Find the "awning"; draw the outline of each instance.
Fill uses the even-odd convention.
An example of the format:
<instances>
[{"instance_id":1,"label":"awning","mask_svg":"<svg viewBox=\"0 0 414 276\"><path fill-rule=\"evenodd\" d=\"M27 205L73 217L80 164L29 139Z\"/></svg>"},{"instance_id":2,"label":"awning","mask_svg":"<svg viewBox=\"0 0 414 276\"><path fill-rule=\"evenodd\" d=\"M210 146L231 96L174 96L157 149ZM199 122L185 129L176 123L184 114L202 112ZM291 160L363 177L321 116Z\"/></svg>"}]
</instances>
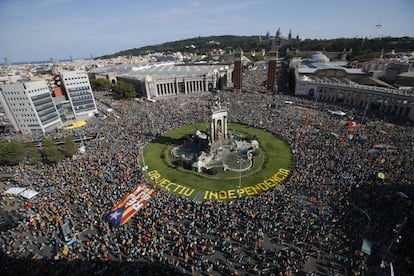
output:
<instances>
[{"instance_id":1,"label":"awning","mask_svg":"<svg viewBox=\"0 0 414 276\"><path fill-rule=\"evenodd\" d=\"M30 199L37 195L39 193L36 191L31 189L27 189L20 193L20 196L22 196L28 199Z\"/></svg>"}]
</instances>

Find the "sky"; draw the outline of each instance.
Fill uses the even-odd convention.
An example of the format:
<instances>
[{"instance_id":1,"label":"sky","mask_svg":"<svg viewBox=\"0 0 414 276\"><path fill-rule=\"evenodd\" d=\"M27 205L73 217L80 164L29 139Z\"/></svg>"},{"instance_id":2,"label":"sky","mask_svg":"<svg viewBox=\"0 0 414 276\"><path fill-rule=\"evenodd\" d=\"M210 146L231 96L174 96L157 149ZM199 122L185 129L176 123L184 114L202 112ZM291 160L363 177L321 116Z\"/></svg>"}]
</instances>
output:
<instances>
[{"instance_id":1,"label":"sky","mask_svg":"<svg viewBox=\"0 0 414 276\"><path fill-rule=\"evenodd\" d=\"M260 35L265 36L268 31L273 36L279 27L285 37L291 29L293 37L299 34L300 38L319 39L366 37L371 38L376 37L378 30L375 26L380 24L379 36L391 36L395 37L408 36L414 37L414 1L410 0L282 0L119 0L0 0L0 62L6 57L12 62L55 60L97 57L107 54L111 54L124 50L200 36L223 35Z\"/></svg>"}]
</instances>

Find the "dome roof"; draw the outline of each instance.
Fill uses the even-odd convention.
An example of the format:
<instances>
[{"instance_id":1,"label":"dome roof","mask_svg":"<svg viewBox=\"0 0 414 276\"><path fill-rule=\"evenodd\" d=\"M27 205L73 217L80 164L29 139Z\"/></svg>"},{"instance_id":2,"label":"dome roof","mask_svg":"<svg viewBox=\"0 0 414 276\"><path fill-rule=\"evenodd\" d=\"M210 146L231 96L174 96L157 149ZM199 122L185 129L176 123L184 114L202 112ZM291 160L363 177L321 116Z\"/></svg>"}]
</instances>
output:
<instances>
[{"instance_id":1,"label":"dome roof","mask_svg":"<svg viewBox=\"0 0 414 276\"><path fill-rule=\"evenodd\" d=\"M320 52L316 52L318 53L312 54L310 58L311 62L315 63L319 62L320 63L325 63L330 61L330 59L325 55Z\"/></svg>"}]
</instances>

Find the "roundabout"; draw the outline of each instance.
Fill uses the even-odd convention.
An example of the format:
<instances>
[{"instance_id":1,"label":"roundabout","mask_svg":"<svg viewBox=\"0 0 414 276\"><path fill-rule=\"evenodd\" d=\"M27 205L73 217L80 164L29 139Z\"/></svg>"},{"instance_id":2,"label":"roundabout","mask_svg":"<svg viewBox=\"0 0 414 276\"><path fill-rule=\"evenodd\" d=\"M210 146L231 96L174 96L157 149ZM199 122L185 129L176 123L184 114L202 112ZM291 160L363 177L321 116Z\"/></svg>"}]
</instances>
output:
<instances>
[{"instance_id":1,"label":"roundabout","mask_svg":"<svg viewBox=\"0 0 414 276\"><path fill-rule=\"evenodd\" d=\"M176 148L188 142L195 129L208 129L208 122L194 125L188 125L168 131L151 142L146 146L140 159L141 166L146 168L144 175L149 182L169 192L197 201L218 200L229 201L244 197L254 196L272 189L281 187L282 182L289 177L293 169L293 156L289 147L286 143L274 135L263 130L240 124L228 123L228 129L247 140L257 140L260 146L253 152L249 152L251 159L241 158L239 152L229 152L223 155L220 165L199 171L178 160L176 154L173 153Z\"/></svg>"}]
</instances>

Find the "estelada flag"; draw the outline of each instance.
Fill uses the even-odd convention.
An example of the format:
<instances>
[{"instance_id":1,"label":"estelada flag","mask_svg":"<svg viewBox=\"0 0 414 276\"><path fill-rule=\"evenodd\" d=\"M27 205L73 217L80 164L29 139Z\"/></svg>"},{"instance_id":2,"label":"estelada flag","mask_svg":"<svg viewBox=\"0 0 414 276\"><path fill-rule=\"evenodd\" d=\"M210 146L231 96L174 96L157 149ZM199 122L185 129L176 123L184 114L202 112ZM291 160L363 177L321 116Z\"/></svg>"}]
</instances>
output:
<instances>
[{"instance_id":1,"label":"estelada flag","mask_svg":"<svg viewBox=\"0 0 414 276\"><path fill-rule=\"evenodd\" d=\"M359 125L354 121L348 121L346 125L351 129L353 129L359 127Z\"/></svg>"},{"instance_id":2,"label":"estelada flag","mask_svg":"<svg viewBox=\"0 0 414 276\"><path fill-rule=\"evenodd\" d=\"M65 245L65 247L62 252L64 256L68 256L69 251L69 247Z\"/></svg>"},{"instance_id":3,"label":"estelada flag","mask_svg":"<svg viewBox=\"0 0 414 276\"><path fill-rule=\"evenodd\" d=\"M106 220L114 226L117 227L121 226L127 222L132 216L148 202L155 193L155 190L148 188L145 184L141 184L136 187L120 201L114 205L110 211L109 211L105 217Z\"/></svg>"}]
</instances>

